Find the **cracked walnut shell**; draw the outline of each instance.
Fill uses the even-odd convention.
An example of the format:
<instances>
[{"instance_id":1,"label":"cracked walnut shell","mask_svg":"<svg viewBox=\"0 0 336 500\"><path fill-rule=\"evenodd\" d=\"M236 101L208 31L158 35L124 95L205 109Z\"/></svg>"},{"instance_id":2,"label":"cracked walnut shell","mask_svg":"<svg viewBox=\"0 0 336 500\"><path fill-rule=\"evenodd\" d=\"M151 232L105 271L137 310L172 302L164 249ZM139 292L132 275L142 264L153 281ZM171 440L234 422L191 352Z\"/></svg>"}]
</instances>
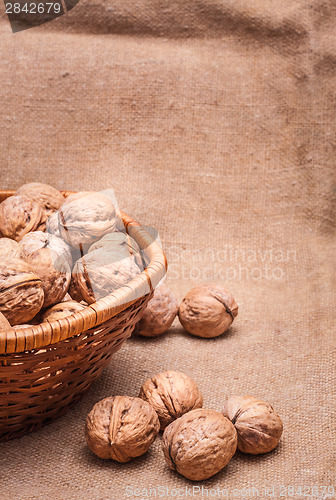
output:
<instances>
[{"instance_id":1,"label":"cracked walnut shell","mask_svg":"<svg viewBox=\"0 0 336 500\"><path fill-rule=\"evenodd\" d=\"M162 447L166 461L171 469L175 470L187 478L194 481L199 481L207 479L218 473L222 469L226 466L235 453L237 446L237 435L236 430L232 423L220 413L212 410L202 409L195 409L185 414L181 417L171 423L165 430L163 434Z\"/></svg>"},{"instance_id":2,"label":"cracked walnut shell","mask_svg":"<svg viewBox=\"0 0 336 500\"><path fill-rule=\"evenodd\" d=\"M273 450L277 445L282 434L283 428L282 420L269 403L262 401L250 396L231 396L227 398L224 406L223 413L235 425L238 436L238 449L244 453L255 454L267 453Z\"/></svg>"},{"instance_id":3,"label":"cracked walnut shell","mask_svg":"<svg viewBox=\"0 0 336 500\"><path fill-rule=\"evenodd\" d=\"M96 404L87 416L85 428L85 435L88 446L98 457L105 459L112 459L122 463L126 462L145 453L154 441L159 431L159 421L156 413L152 407L146 402L139 398L135 398L126 396L107 397Z\"/></svg>"},{"instance_id":4,"label":"cracked walnut shell","mask_svg":"<svg viewBox=\"0 0 336 500\"><path fill-rule=\"evenodd\" d=\"M203 398L194 380L183 373L175 371L167 371L156 375L146 381L141 387L139 396L150 404L154 409L158 415L160 422L160 428L164 429L174 420L180 417L184 414L194 409L203 407Z\"/></svg>"},{"instance_id":5,"label":"cracked walnut shell","mask_svg":"<svg viewBox=\"0 0 336 500\"><path fill-rule=\"evenodd\" d=\"M178 313L179 319L182 325L187 332L200 337L209 338L216 337L225 332L231 325L238 313L238 306L230 292L221 286L208 284L204 284L195 287L188 292L180 305Z\"/></svg>"},{"instance_id":6,"label":"cracked walnut shell","mask_svg":"<svg viewBox=\"0 0 336 500\"><path fill-rule=\"evenodd\" d=\"M11 196L3 201L0 205L0 232L4 236L19 241L26 234L31 231L35 231L38 227L43 217L43 211L40 205L29 197L22 195L14 195L16 196Z\"/></svg>"},{"instance_id":7,"label":"cracked walnut shell","mask_svg":"<svg viewBox=\"0 0 336 500\"><path fill-rule=\"evenodd\" d=\"M169 329L173 322L177 314L178 308L178 303L173 293L168 286L163 283L155 289L153 296L148 303L141 319L136 325L135 329L135 333L147 337L155 337L161 335Z\"/></svg>"},{"instance_id":8,"label":"cracked walnut shell","mask_svg":"<svg viewBox=\"0 0 336 500\"><path fill-rule=\"evenodd\" d=\"M0 262L0 311L12 325L23 323L27 323L39 312L42 307L44 299L44 294L42 284L40 279L26 262L18 259L12 259L10 260L4 260Z\"/></svg>"}]
</instances>

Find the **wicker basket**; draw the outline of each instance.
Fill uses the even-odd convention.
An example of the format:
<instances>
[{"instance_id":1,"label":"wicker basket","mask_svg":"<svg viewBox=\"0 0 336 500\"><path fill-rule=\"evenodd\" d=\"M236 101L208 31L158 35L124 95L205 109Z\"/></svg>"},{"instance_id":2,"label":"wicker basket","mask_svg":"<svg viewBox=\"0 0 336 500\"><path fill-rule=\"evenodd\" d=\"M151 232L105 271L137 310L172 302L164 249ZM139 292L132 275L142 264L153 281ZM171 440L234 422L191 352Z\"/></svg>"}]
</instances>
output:
<instances>
[{"instance_id":1,"label":"wicker basket","mask_svg":"<svg viewBox=\"0 0 336 500\"><path fill-rule=\"evenodd\" d=\"M159 281L164 277L167 268L166 259L160 247L140 225L126 215L121 213L127 231L137 242L144 252L149 262L147 268L133 280L113 293L78 312L64 319L42 324L29 328L0 331L0 441L10 440L38 428L62 414L85 393L93 381L99 377L110 358L121 346L125 339L130 336L136 323L141 317L145 307ZM0 202L15 193L10 191L0 191Z\"/></svg>"}]
</instances>

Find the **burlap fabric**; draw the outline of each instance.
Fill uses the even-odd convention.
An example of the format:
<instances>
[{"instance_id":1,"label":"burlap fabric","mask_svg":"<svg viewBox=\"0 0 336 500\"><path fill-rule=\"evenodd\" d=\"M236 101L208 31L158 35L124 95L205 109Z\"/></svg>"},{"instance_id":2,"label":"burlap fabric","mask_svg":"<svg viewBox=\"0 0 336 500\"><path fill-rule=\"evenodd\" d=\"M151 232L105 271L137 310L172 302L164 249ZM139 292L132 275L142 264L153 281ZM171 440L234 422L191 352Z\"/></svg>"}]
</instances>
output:
<instances>
[{"instance_id":1,"label":"burlap fabric","mask_svg":"<svg viewBox=\"0 0 336 500\"><path fill-rule=\"evenodd\" d=\"M57 421L26 437L1 445L0 462L1 499L100 499L188 497L251 498L284 497L310 495L316 498L334 498L330 486L335 485L335 219L335 121L336 13L334 1L191 0L167 2L163 0L82 0L74 10L50 24L13 35L1 2L0 35L0 65L1 125L0 144L1 188L12 189L27 181L40 180L68 190L114 188L122 210L158 230L170 265L167 281L180 299L195 284L211 281L227 285L239 302L239 315L230 331L217 339L203 340L188 335L176 323L168 334L155 340L131 338L113 358L108 369L79 404ZM203 393L206 407L220 410L226 393L251 394L271 402L284 419L284 433L280 446L271 454L254 457L237 454L223 471L208 481L194 484L166 468L159 437L147 455L125 465L99 460L86 447L83 432L84 418L95 402L109 395L124 394L136 396L143 381L156 372L168 369L183 370L197 381Z\"/></svg>"}]
</instances>

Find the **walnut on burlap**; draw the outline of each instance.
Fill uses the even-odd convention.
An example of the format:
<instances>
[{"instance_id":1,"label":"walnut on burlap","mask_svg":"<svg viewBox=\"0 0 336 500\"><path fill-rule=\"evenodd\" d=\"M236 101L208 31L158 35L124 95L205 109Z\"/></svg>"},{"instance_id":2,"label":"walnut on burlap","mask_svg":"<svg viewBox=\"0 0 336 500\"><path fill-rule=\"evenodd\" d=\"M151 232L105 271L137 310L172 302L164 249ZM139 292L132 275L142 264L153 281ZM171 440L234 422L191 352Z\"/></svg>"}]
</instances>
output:
<instances>
[{"instance_id":1,"label":"walnut on burlap","mask_svg":"<svg viewBox=\"0 0 336 500\"><path fill-rule=\"evenodd\" d=\"M173 488L192 487L191 483L166 468L158 438L148 454L126 465L100 461L86 447L83 432L85 417L94 404L104 397L120 394L136 396L142 383L153 374L170 369L183 371L196 380L204 396L204 407L220 409L226 393L249 394L271 402L284 421L284 434L276 451L259 457L236 455L222 472L202 484L206 488L225 488L232 499L235 491L255 487L264 498L264 487L275 488L275 498L279 497L279 486L335 486L335 281L335 155L336 11L334 1L228 0L94 0L82 0L70 13L44 26L12 35L1 1L0 10L0 127L1 188L14 190L23 183L37 181L50 183L59 189L96 190L113 187L121 208L142 222L158 229L170 264L167 281L180 300L190 288L207 280L225 285L239 302L239 314L232 328L222 336L207 341L184 334L177 322L169 333L156 339L132 338L122 348L87 395L63 417L35 433L1 445L0 464L1 497L7 499L110 499L135 498L134 489L167 488L166 499Z\"/></svg>"}]
</instances>

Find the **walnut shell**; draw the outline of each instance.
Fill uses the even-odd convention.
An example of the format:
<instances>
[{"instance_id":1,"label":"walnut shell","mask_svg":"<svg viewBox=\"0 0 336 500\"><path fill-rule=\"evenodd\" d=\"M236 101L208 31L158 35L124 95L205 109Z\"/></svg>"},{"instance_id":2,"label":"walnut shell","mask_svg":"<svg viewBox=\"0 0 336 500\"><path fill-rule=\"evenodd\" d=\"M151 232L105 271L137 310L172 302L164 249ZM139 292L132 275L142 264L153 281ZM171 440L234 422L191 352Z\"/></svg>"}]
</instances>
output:
<instances>
[{"instance_id":1,"label":"walnut shell","mask_svg":"<svg viewBox=\"0 0 336 500\"><path fill-rule=\"evenodd\" d=\"M11 326L7 319L6 318L1 312L0 314L0 330L5 330L11 328Z\"/></svg>"},{"instance_id":2,"label":"walnut shell","mask_svg":"<svg viewBox=\"0 0 336 500\"><path fill-rule=\"evenodd\" d=\"M124 463L147 452L150 446L154 441L159 431L159 421L156 413L152 407L146 402L141 399L124 396L107 397L96 404L87 416L85 430L85 435L87 443L91 450L99 457L105 459L112 459Z\"/></svg>"},{"instance_id":3,"label":"walnut shell","mask_svg":"<svg viewBox=\"0 0 336 500\"><path fill-rule=\"evenodd\" d=\"M141 387L139 396L150 404L154 409L158 415L160 422L160 428L164 429L174 420L180 417L184 414L194 409L203 407L203 397L194 380L188 376L180 372L174 371L167 371L156 375L146 381Z\"/></svg>"},{"instance_id":4,"label":"walnut shell","mask_svg":"<svg viewBox=\"0 0 336 500\"><path fill-rule=\"evenodd\" d=\"M44 298L44 294L41 280L33 271L31 267L24 261L17 259L5 260L0 262L0 311L12 325L14 324L27 323L39 312L43 304Z\"/></svg>"},{"instance_id":5,"label":"walnut shell","mask_svg":"<svg viewBox=\"0 0 336 500\"><path fill-rule=\"evenodd\" d=\"M250 396L230 396L226 401L224 406L223 413L235 426L238 436L238 449L245 453L254 454L258 454L270 452L277 446L283 431L283 427L282 420L269 403L262 401Z\"/></svg>"},{"instance_id":6,"label":"walnut shell","mask_svg":"<svg viewBox=\"0 0 336 500\"><path fill-rule=\"evenodd\" d=\"M100 192L90 194L76 193L77 197L73 196L68 198L59 210L59 229L63 239L74 248L80 248L84 246L90 245L106 234L114 230L116 223L116 211L113 201L105 194Z\"/></svg>"},{"instance_id":7,"label":"walnut shell","mask_svg":"<svg viewBox=\"0 0 336 500\"><path fill-rule=\"evenodd\" d=\"M113 256L102 247L89 253L77 261L74 266L72 274L73 280L73 284L79 295L89 304L93 303L99 299L104 297L131 281L134 277L140 273L139 268L131 258L126 258L119 261L115 261Z\"/></svg>"},{"instance_id":8,"label":"walnut shell","mask_svg":"<svg viewBox=\"0 0 336 500\"><path fill-rule=\"evenodd\" d=\"M38 231L26 235L20 242L22 257L31 267L35 273L41 280L44 292L44 302L43 307L48 307L61 301L66 294L70 285L71 273L71 265L72 261L70 252L67 246L60 238Z\"/></svg>"},{"instance_id":9,"label":"walnut shell","mask_svg":"<svg viewBox=\"0 0 336 500\"><path fill-rule=\"evenodd\" d=\"M78 302L82 302L84 299L79 288L78 290L75 285L74 279L76 275L73 272L72 274L68 291L68 293L73 300Z\"/></svg>"},{"instance_id":10,"label":"walnut shell","mask_svg":"<svg viewBox=\"0 0 336 500\"><path fill-rule=\"evenodd\" d=\"M181 417L171 423L164 431L163 436L162 446L166 461L171 469L175 470L187 478L194 481L198 481L210 478L226 466L235 453L237 446L237 435L236 430L232 423L220 413L212 410L202 409L195 409L185 414Z\"/></svg>"},{"instance_id":11,"label":"walnut shell","mask_svg":"<svg viewBox=\"0 0 336 500\"><path fill-rule=\"evenodd\" d=\"M217 285L204 284L195 287L187 293L180 305L178 313L179 319L182 325L187 332L200 337L210 338L218 336L226 331L231 325L238 312L238 306L230 293L224 288Z\"/></svg>"},{"instance_id":12,"label":"walnut shell","mask_svg":"<svg viewBox=\"0 0 336 500\"><path fill-rule=\"evenodd\" d=\"M173 323L178 311L178 303L173 293L168 286L163 283L155 289L153 296L146 307L141 320L136 324L135 333L147 337L155 337L160 335L167 331Z\"/></svg>"},{"instance_id":13,"label":"walnut shell","mask_svg":"<svg viewBox=\"0 0 336 500\"><path fill-rule=\"evenodd\" d=\"M35 231L29 233L22 238L19 243L20 252L23 258L30 255L36 251L44 248L48 248L53 250L57 254L61 260L65 259L71 268L73 266L72 257L71 253L70 248L62 239L52 234L50 234L40 231ZM58 261L57 259L54 264L57 268Z\"/></svg>"},{"instance_id":14,"label":"walnut shell","mask_svg":"<svg viewBox=\"0 0 336 500\"><path fill-rule=\"evenodd\" d=\"M53 306L45 311L42 316L42 321L46 321L50 322L61 319L83 310L87 307L82 304L71 300L69 301L61 302Z\"/></svg>"},{"instance_id":15,"label":"walnut shell","mask_svg":"<svg viewBox=\"0 0 336 500\"><path fill-rule=\"evenodd\" d=\"M12 325L16 330L20 330L28 328L32 328L36 325L32 324L21 324L17 325Z\"/></svg>"},{"instance_id":16,"label":"walnut shell","mask_svg":"<svg viewBox=\"0 0 336 500\"><path fill-rule=\"evenodd\" d=\"M51 214L46 221L46 233L51 234L61 238L61 235L59 229L59 225L58 221L59 221L58 215L58 211L56 211Z\"/></svg>"},{"instance_id":17,"label":"walnut shell","mask_svg":"<svg viewBox=\"0 0 336 500\"><path fill-rule=\"evenodd\" d=\"M20 259L21 257L21 250L18 242L12 239L3 237L4 238L0 238L0 259L8 259L15 258Z\"/></svg>"},{"instance_id":18,"label":"walnut shell","mask_svg":"<svg viewBox=\"0 0 336 500\"><path fill-rule=\"evenodd\" d=\"M8 198L0 204L0 232L6 237L19 241L26 234L31 231L35 231L39 225L43 216L43 211L40 205L29 197L21 195L16 195Z\"/></svg>"},{"instance_id":19,"label":"walnut shell","mask_svg":"<svg viewBox=\"0 0 336 500\"><path fill-rule=\"evenodd\" d=\"M66 197L65 203L68 204L72 202L80 199L89 195L93 195L96 194L96 191L78 191L80 192L76 192L72 193Z\"/></svg>"},{"instance_id":20,"label":"walnut shell","mask_svg":"<svg viewBox=\"0 0 336 500\"><path fill-rule=\"evenodd\" d=\"M102 248L114 253L116 261L121 260L128 257L132 257L140 269L143 271L144 267L141 255L141 251L139 246L135 240L125 232L118 231L114 231L105 235L99 240L91 245L87 251L90 252Z\"/></svg>"},{"instance_id":21,"label":"walnut shell","mask_svg":"<svg viewBox=\"0 0 336 500\"><path fill-rule=\"evenodd\" d=\"M39 226L39 230L44 230L46 221L51 214L59 209L64 202L65 198L62 193L50 185L37 182L33 182L22 185L16 192L15 195L24 195L30 198L36 202L42 207L43 211L43 216L41 222Z\"/></svg>"}]
</instances>

